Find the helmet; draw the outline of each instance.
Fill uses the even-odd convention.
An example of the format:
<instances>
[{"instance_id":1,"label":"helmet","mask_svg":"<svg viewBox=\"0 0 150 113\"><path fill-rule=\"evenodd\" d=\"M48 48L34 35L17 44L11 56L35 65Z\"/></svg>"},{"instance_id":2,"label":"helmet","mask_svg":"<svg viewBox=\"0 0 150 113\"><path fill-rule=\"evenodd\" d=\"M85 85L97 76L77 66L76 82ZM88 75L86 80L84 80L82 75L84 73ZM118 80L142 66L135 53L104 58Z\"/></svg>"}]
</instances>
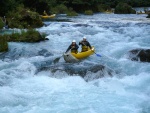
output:
<instances>
[{"instance_id":1,"label":"helmet","mask_svg":"<svg viewBox=\"0 0 150 113\"><path fill-rule=\"evenodd\" d=\"M74 42L76 43L76 40L71 41Z\"/></svg>"},{"instance_id":2,"label":"helmet","mask_svg":"<svg viewBox=\"0 0 150 113\"><path fill-rule=\"evenodd\" d=\"M86 39L86 37L83 37L83 39Z\"/></svg>"}]
</instances>

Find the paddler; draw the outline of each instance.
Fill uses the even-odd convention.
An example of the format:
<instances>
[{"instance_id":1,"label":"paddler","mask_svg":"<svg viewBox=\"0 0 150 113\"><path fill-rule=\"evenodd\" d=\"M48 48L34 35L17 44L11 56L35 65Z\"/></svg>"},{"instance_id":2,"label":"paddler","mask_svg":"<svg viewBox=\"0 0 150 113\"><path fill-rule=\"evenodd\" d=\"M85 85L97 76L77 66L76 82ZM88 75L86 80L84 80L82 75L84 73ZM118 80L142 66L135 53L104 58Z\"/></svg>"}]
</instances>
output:
<instances>
[{"instance_id":1,"label":"paddler","mask_svg":"<svg viewBox=\"0 0 150 113\"><path fill-rule=\"evenodd\" d=\"M66 51L67 53L71 48L71 52L74 53L78 53L78 48L80 47L76 44L76 40L73 40L71 44Z\"/></svg>"},{"instance_id":2,"label":"paddler","mask_svg":"<svg viewBox=\"0 0 150 113\"><path fill-rule=\"evenodd\" d=\"M88 51L88 46L91 50L92 48L90 44L86 39L86 37L83 37L83 40L79 42L79 45L82 45L82 52Z\"/></svg>"}]
</instances>

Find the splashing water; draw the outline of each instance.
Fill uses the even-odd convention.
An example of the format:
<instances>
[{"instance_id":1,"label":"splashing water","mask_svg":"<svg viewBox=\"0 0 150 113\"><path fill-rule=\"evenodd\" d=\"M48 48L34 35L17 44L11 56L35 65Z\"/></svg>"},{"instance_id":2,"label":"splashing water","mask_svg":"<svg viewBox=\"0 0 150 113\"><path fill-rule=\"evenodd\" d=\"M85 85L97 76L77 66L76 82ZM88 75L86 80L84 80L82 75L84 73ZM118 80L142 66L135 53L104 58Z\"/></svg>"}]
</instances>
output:
<instances>
[{"instance_id":1,"label":"splashing water","mask_svg":"<svg viewBox=\"0 0 150 113\"><path fill-rule=\"evenodd\" d=\"M92 16L87 16L81 15L75 18L69 18L71 22L47 22L48 26L37 29L41 32L44 32L48 35L49 41L32 44L24 43L9 43L10 52L4 53L0 55L0 106L0 113L150 113L150 64L148 63L134 62L129 60L126 55L131 50L137 48L149 48L150 20L146 18L146 15L126 15L104 14L96 14ZM65 65L69 65L61 58L59 63L55 66L60 68L54 72L50 71L54 67L53 60L63 54L73 39L77 40L78 43L85 35L92 46L93 44L96 49L96 53L100 54L103 57L98 57L93 55L77 64L72 64L75 68L84 66L85 63L87 67L91 65L102 65L114 71L116 73L112 73L112 77L108 76L105 69L103 72L94 72L86 71L86 77L91 77L103 73L105 77L92 80L87 82L77 74L71 77L67 72L63 71Z\"/></svg>"}]
</instances>

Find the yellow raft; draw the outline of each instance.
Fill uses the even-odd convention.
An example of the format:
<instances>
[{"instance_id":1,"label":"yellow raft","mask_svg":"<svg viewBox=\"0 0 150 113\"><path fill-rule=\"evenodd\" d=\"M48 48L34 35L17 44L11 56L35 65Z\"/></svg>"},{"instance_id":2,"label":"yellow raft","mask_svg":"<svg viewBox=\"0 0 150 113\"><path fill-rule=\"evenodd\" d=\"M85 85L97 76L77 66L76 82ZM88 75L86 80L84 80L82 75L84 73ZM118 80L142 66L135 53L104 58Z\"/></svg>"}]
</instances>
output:
<instances>
[{"instance_id":1,"label":"yellow raft","mask_svg":"<svg viewBox=\"0 0 150 113\"><path fill-rule=\"evenodd\" d=\"M84 52L72 53L71 52L65 53L63 55L65 61L68 62L78 62L78 61L87 57L93 54L94 54L95 50L94 46L93 45L91 50L89 47L88 51Z\"/></svg>"},{"instance_id":2,"label":"yellow raft","mask_svg":"<svg viewBox=\"0 0 150 113\"><path fill-rule=\"evenodd\" d=\"M49 15L43 16L44 15L40 16L44 19L46 19L55 18L56 14L51 14L53 15Z\"/></svg>"}]
</instances>

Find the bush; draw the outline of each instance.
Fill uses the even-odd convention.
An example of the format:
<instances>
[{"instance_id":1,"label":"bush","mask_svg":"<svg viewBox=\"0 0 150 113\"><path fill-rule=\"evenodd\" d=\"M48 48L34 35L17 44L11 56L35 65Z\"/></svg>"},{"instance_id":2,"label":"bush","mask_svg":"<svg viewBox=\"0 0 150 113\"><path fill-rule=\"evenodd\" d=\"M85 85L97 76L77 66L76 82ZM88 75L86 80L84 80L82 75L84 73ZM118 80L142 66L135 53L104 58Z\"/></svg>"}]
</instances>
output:
<instances>
[{"instance_id":1,"label":"bush","mask_svg":"<svg viewBox=\"0 0 150 113\"><path fill-rule=\"evenodd\" d=\"M52 8L51 11L52 13L59 14L57 13L63 14L68 12L68 8L63 4L59 4L61 5L57 5L57 6Z\"/></svg>"},{"instance_id":2,"label":"bush","mask_svg":"<svg viewBox=\"0 0 150 113\"><path fill-rule=\"evenodd\" d=\"M111 11L111 10L110 6L104 4L101 4L97 5L98 12L100 12Z\"/></svg>"},{"instance_id":3,"label":"bush","mask_svg":"<svg viewBox=\"0 0 150 113\"><path fill-rule=\"evenodd\" d=\"M74 11L68 11L67 14L67 16L79 16L77 15L79 14Z\"/></svg>"},{"instance_id":4,"label":"bush","mask_svg":"<svg viewBox=\"0 0 150 113\"><path fill-rule=\"evenodd\" d=\"M23 7L25 6L20 5L22 6L17 7L17 9L8 13L7 17L8 25L10 28L21 28L19 29L26 28L35 28L43 26L43 23L41 18L39 14L35 12L33 12L30 10Z\"/></svg>"},{"instance_id":5,"label":"bush","mask_svg":"<svg viewBox=\"0 0 150 113\"><path fill-rule=\"evenodd\" d=\"M93 15L93 11L91 10L86 10L84 14L87 15Z\"/></svg>"},{"instance_id":6,"label":"bush","mask_svg":"<svg viewBox=\"0 0 150 113\"><path fill-rule=\"evenodd\" d=\"M116 6L115 11L114 13L117 14L136 14L136 11L132 9L133 8L129 5L125 3L120 3Z\"/></svg>"},{"instance_id":7,"label":"bush","mask_svg":"<svg viewBox=\"0 0 150 113\"><path fill-rule=\"evenodd\" d=\"M13 33L10 35L6 35L2 36L4 37L10 42L37 42L42 41L47 39L45 37L47 36L43 34L42 36L38 31L37 31L33 29L29 29L31 30L23 31L23 30L19 33Z\"/></svg>"},{"instance_id":8,"label":"bush","mask_svg":"<svg viewBox=\"0 0 150 113\"><path fill-rule=\"evenodd\" d=\"M0 52L3 52L8 51L8 45L6 37L0 36Z\"/></svg>"},{"instance_id":9,"label":"bush","mask_svg":"<svg viewBox=\"0 0 150 113\"><path fill-rule=\"evenodd\" d=\"M4 24L1 17L0 20L0 28L1 30L4 26Z\"/></svg>"}]
</instances>

